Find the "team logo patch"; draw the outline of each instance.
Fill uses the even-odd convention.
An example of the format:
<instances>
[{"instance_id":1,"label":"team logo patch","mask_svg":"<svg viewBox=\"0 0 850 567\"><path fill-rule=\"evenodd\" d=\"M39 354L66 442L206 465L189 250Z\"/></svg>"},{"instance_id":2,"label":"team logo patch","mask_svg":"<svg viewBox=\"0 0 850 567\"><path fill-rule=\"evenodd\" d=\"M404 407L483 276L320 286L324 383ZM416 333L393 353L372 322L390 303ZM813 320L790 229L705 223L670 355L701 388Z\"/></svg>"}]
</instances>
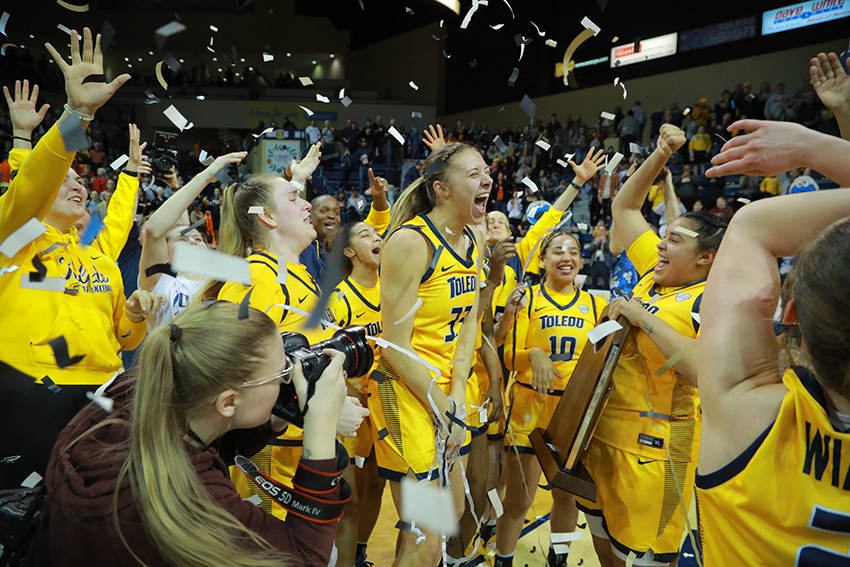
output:
<instances>
[{"instance_id":1,"label":"team logo patch","mask_svg":"<svg viewBox=\"0 0 850 567\"><path fill-rule=\"evenodd\" d=\"M674 299L678 302L686 301L692 297L691 294L685 293L677 293Z\"/></svg>"},{"instance_id":2,"label":"team logo patch","mask_svg":"<svg viewBox=\"0 0 850 567\"><path fill-rule=\"evenodd\" d=\"M585 305L581 305L578 307L582 314L587 314L589 310L589 307Z\"/></svg>"}]
</instances>

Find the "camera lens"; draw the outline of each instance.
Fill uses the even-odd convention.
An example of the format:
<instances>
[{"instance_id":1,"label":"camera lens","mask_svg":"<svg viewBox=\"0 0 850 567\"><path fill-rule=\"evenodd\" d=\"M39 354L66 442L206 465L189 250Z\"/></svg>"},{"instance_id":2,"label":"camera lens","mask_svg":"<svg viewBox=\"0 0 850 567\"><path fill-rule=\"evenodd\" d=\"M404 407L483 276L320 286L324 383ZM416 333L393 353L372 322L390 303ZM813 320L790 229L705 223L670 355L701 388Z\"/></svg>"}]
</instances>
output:
<instances>
[{"instance_id":1,"label":"camera lens","mask_svg":"<svg viewBox=\"0 0 850 567\"><path fill-rule=\"evenodd\" d=\"M311 350L319 353L323 349L336 349L345 355L344 369L348 376L357 377L365 375L370 369L374 361L374 351L367 341L365 328L361 326L351 326L336 332L332 338L311 346Z\"/></svg>"}]
</instances>

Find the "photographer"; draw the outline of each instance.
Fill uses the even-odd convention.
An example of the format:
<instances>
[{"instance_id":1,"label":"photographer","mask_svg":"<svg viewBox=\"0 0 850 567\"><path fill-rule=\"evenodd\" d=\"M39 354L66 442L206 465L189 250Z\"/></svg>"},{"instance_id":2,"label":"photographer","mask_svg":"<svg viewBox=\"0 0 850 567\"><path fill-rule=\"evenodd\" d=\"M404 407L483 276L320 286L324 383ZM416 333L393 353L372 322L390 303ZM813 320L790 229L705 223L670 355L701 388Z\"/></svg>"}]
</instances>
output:
<instances>
[{"instance_id":1,"label":"photographer","mask_svg":"<svg viewBox=\"0 0 850 567\"><path fill-rule=\"evenodd\" d=\"M350 489L337 479L345 467L335 453L335 424L345 399L344 354L326 350L332 361L322 374L304 418L304 451L290 495L321 513L291 513L285 524L240 498L228 478L226 465L233 464L236 455L251 456L284 429L286 422L270 415L282 385L292 380L303 408L308 386L300 365L290 365L276 325L259 310L249 309L247 318L239 319L239 306L224 301L206 305L192 305L171 323L152 332L141 349L137 376L128 372L106 392L115 404L107 420L100 406L92 403L85 407L59 436L47 474L48 504L28 558L33 565L120 565L142 563L150 567L228 564L234 566L288 565L285 553L294 554L307 566L325 567L329 561L337 521Z\"/></svg>"}]
</instances>

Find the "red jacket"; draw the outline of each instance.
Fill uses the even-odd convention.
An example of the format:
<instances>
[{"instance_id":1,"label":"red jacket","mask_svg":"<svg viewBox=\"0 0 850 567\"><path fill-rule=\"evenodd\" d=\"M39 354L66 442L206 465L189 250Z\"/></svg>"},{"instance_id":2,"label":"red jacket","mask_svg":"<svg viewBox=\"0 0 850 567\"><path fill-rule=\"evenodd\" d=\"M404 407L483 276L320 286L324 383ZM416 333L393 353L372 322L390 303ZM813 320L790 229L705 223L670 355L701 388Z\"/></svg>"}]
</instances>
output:
<instances>
[{"instance_id":1,"label":"red jacket","mask_svg":"<svg viewBox=\"0 0 850 567\"><path fill-rule=\"evenodd\" d=\"M98 405L90 402L59 435L46 476L47 504L26 564L42 567L87 565L138 566L137 562L123 544L113 526L113 497L117 476L124 458L122 453L104 451L104 444L113 445L126 441L129 431L129 423L107 425L81 440L67 452L59 452L81 434L107 417ZM201 481L214 499L237 519L280 551L287 552L307 566L324 567L328 565L338 523L316 523L290 513L285 521L281 521L252 504L242 500L228 476L227 466L236 454L253 455L278 435L267 425L255 429L229 432L205 451L186 443L185 447ZM150 567L165 567L169 565L147 537L134 501L129 476L125 474L118 495L118 512L124 537L137 555ZM115 402L115 410L109 418L128 419L128 402L132 395L134 379L116 383L107 393ZM320 472L336 473L337 459L315 460L302 459L300 463ZM325 498L339 499L338 487Z\"/></svg>"}]
</instances>

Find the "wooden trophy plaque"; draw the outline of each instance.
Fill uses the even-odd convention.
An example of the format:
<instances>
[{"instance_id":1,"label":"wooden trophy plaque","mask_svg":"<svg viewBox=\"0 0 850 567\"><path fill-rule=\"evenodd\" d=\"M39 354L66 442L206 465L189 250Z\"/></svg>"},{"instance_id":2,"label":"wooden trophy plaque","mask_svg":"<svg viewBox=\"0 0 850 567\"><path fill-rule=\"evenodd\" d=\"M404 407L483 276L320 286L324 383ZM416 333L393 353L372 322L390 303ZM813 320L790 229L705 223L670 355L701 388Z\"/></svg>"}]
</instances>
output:
<instances>
[{"instance_id":1,"label":"wooden trophy plaque","mask_svg":"<svg viewBox=\"0 0 850 567\"><path fill-rule=\"evenodd\" d=\"M612 376L632 326L625 317L621 316L616 320L623 328L607 336L594 346L588 342L584 349L547 428L536 428L530 435L530 440L550 487L556 487L591 501L596 502L596 486L586 470L582 461L613 386ZM599 319L600 323L608 320L606 307Z\"/></svg>"}]
</instances>

